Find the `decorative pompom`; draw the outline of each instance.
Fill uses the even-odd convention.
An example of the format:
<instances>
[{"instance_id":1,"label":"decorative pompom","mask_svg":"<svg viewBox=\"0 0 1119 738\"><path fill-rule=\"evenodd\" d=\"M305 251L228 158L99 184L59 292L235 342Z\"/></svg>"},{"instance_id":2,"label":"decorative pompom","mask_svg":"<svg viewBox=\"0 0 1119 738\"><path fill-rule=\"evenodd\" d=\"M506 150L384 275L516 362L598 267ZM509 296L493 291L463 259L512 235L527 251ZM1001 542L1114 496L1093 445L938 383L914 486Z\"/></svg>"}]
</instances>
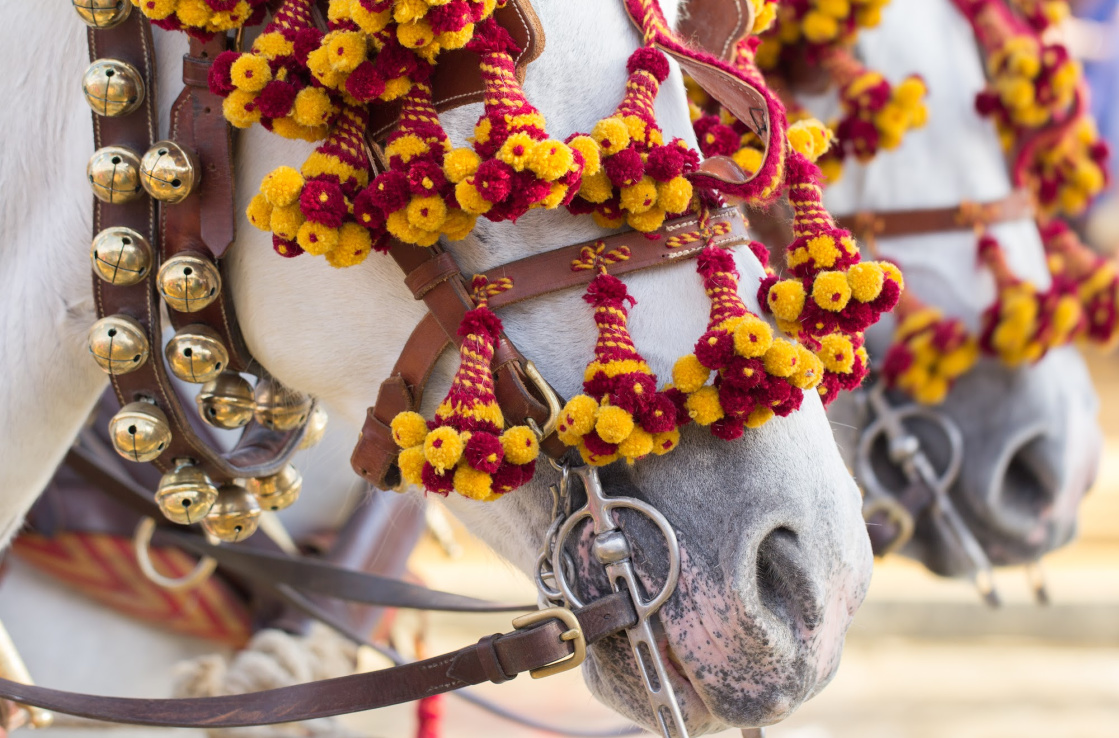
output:
<instances>
[{"instance_id":1,"label":"decorative pompom","mask_svg":"<svg viewBox=\"0 0 1119 738\"><path fill-rule=\"evenodd\" d=\"M520 466L535 461L539 454L539 445L536 435L528 428L524 426L516 426L505 431L501 437L501 443L504 450L505 458L512 464Z\"/></svg>"},{"instance_id":2,"label":"decorative pompom","mask_svg":"<svg viewBox=\"0 0 1119 738\"><path fill-rule=\"evenodd\" d=\"M424 455L428 462L440 473L455 466L463 455L464 446L460 433L451 427L443 426L434 429L428 433L424 441Z\"/></svg>"},{"instance_id":3,"label":"decorative pompom","mask_svg":"<svg viewBox=\"0 0 1119 738\"><path fill-rule=\"evenodd\" d=\"M402 448L406 449L423 444L428 432L427 421L417 412L403 412L394 417L390 425L394 441Z\"/></svg>"}]
</instances>

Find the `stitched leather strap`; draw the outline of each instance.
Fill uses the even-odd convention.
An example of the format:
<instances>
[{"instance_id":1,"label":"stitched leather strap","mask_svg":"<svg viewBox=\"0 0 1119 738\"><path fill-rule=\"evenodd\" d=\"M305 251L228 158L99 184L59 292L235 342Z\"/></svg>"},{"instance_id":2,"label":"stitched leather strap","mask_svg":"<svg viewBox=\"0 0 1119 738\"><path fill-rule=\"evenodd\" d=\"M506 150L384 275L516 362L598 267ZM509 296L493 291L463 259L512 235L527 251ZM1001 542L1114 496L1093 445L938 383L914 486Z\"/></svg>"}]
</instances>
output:
<instances>
[{"instance_id":1,"label":"stitched leather strap","mask_svg":"<svg viewBox=\"0 0 1119 738\"><path fill-rule=\"evenodd\" d=\"M737 42L753 28L755 17L753 4L747 0L685 0L681 8L682 16L679 22L678 33L684 41L728 62L733 58Z\"/></svg>"},{"instance_id":2,"label":"stitched leather strap","mask_svg":"<svg viewBox=\"0 0 1119 738\"><path fill-rule=\"evenodd\" d=\"M472 305L461 275L448 253L402 245L394 246L391 252L408 274L407 284L417 297L426 301L430 312L413 330L389 378L382 383L376 404L370 408L351 461L358 474L383 490L395 487L401 482L395 464L399 449L392 438L390 423L399 412L418 409L429 376L443 350L453 343L458 346L457 327L465 311ZM506 277L513 279L512 288L490 298L490 306L496 309L544 295L588 284L594 275L592 270L573 271L572 264L584 247L594 248L599 242L591 241L528 257L485 272L491 281ZM697 216L691 215L667 222L652 237L632 230L600 240L605 253L625 246L631 257L611 265L611 273L618 276L696 256L705 244ZM523 357L504 336L496 349L494 365L498 400L506 417L520 422L529 417L542 426L548 414L525 383ZM749 241L747 225L738 209L726 208L711 213L709 225L713 243L730 249ZM566 448L551 436L541 447L555 459L566 452Z\"/></svg>"},{"instance_id":3,"label":"stitched leather strap","mask_svg":"<svg viewBox=\"0 0 1119 738\"><path fill-rule=\"evenodd\" d=\"M430 659L388 669L259 692L218 697L185 699L142 699L106 697L53 690L0 679L0 696L15 702L82 717L113 722L164 727L236 727L301 721L378 708L410 701L489 681L491 675L510 677L570 657L574 651L572 643L561 638L568 626L553 618L531 628L483 638L479 643ZM587 644L592 644L635 624L638 619L627 593L617 592L602 598L575 612Z\"/></svg>"},{"instance_id":4,"label":"stitched leather strap","mask_svg":"<svg viewBox=\"0 0 1119 738\"><path fill-rule=\"evenodd\" d=\"M1023 190L1015 190L1002 199L985 203L964 203L951 207L935 209L920 209L885 212L863 212L836 217L841 228L849 230L859 238L868 241L878 238L888 238L975 229L1006 222L1034 218L1034 208L1030 194Z\"/></svg>"}]
</instances>

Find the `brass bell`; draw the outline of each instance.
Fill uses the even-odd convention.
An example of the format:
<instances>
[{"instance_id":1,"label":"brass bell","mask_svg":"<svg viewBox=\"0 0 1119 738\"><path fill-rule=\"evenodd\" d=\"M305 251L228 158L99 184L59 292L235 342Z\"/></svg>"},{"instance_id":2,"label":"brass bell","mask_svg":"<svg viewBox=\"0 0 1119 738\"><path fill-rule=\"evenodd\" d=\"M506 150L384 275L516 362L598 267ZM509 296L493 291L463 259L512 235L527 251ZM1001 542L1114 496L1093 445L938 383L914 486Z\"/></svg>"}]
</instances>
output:
<instances>
[{"instance_id":1,"label":"brass bell","mask_svg":"<svg viewBox=\"0 0 1119 738\"><path fill-rule=\"evenodd\" d=\"M218 499L202 522L202 526L207 532L223 541L236 543L252 535L258 528L261 509L255 497L244 487L234 484L224 484L218 491Z\"/></svg>"},{"instance_id":2,"label":"brass bell","mask_svg":"<svg viewBox=\"0 0 1119 738\"><path fill-rule=\"evenodd\" d=\"M112 227L99 232L93 240L91 248L91 259L95 273L104 281L117 286L126 286L138 283L147 276L151 267L152 253L150 245L146 238L130 228L122 227Z\"/></svg>"},{"instance_id":3,"label":"brass bell","mask_svg":"<svg viewBox=\"0 0 1119 738\"><path fill-rule=\"evenodd\" d=\"M188 197L198 184L201 172L196 153L173 142L164 140L155 143L143 156L140 163L141 183L145 190L155 199L172 204L180 202Z\"/></svg>"},{"instance_id":4,"label":"brass bell","mask_svg":"<svg viewBox=\"0 0 1119 738\"><path fill-rule=\"evenodd\" d=\"M201 310L210 304L218 297L221 286L220 272L214 263L208 259L191 253L181 253L166 260L160 268L157 277L159 291L170 308L179 312L189 313Z\"/></svg>"},{"instance_id":5,"label":"brass bell","mask_svg":"<svg viewBox=\"0 0 1119 738\"><path fill-rule=\"evenodd\" d=\"M160 408L150 402L138 401L126 405L114 415L109 424L109 432L112 443L116 451L125 458L137 462L148 462L157 458L169 444L172 436L170 426L166 416Z\"/></svg>"},{"instance_id":6,"label":"brass bell","mask_svg":"<svg viewBox=\"0 0 1119 738\"><path fill-rule=\"evenodd\" d=\"M82 78L82 86L87 102L93 111L99 115L110 117L120 117L133 112L139 108L144 99L145 93L142 76L139 71L129 63L114 59L98 59L88 67Z\"/></svg>"},{"instance_id":7,"label":"brass bell","mask_svg":"<svg viewBox=\"0 0 1119 738\"><path fill-rule=\"evenodd\" d=\"M131 9L131 0L72 0L72 4L82 21L89 27L100 29L107 29L112 28L124 22L129 16Z\"/></svg>"},{"instance_id":8,"label":"brass bell","mask_svg":"<svg viewBox=\"0 0 1119 738\"><path fill-rule=\"evenodd\" d=\"M246 482L246 486L249 491L257 500L263 509L273 511L285 509L295 502L299 496L302 486L302 477L296 468L289 463L279 473L267 477L251 479Z\"/></svg>"},{"instance_id":9,"label":"brass bell","mask_svg":"<svg viewBox=\"0 0 1119 738\"><path fill-rule=\"evenodd\" d=\"M161 478L156 491L156 501L166 518L178 524L191 524L197 522L210 512L218 498L218 490L203 470L192 463L181 463Z\"/></svg>"},{"instance_id":10,"label":"brass bell","mask_svg":"<svg viewBox=\"0 0 1119 738\"><path fill-rule=\"evenodd\" d=\"M170 340L165 349L165 353L170 371L178 378L187 382L202 384L214 379L225 370L229 362L229 353L217 332L208 326L200 324L193 324L180 329Z\"/></svg>"},{"instance_id":11,"label":"brass bell","mask_svg":"<svg viewBox=\"0 0 1119 738\"><path fill-rule=\"evenodd\" d=\"M138 197L141 191L139 172L140 162L135 153L124 147L108 146L95 151L87 166L87 176L94 195L103 202L118 204L128 202Z\"/></svg>"},{"instance_id":12,"label":"brass bell","mask_svg":"<svg viewBox=\"0 0 1119 738\"><path fill-rule=\"evenodd\" d=\"M306 422L312 407L312 400L308 396L289 390L273 379L262 379L258 384L255 391L256 412L255 417L258 423L270 429L278 431L288 431L299 427Z\"/></svg>"},{"instance_id":13,"label":"brass bell","mask_svg":"<svg viewBox=\"0 0 1119 738\"><path fill-rule=\"evenodd\" d=\"M102 370L111 375L119 375L128 373L142 366L149 357L149 343L144 327L136 320L128 316L119 314L99 319L91 328L89 334L89 349L92 356Z\"/></svg>"},{"instance_id":14,"label":"brass bell","mask_svg":"<svg viewBox=\"0 0 1119 738\"><path fill-rule=\"evenodd\" d=\"M248 424L253 416L254 408L253 389L249 383L238 374L227 372L220 375L203 385L196 399L200 415L205 422L213 426L224 429L236 429Z\"/></svg>"},{"instance_id":15,"label":"brass bell","mask_svg":"<svg viewBox=\"0 0 1119 738\"><path fill-rule=\"evenodd\" d=\"M303 437L298 447L299 450L304 450L312 447L318 444L324 437L328 422L328 414L320 404L315 404L309 416Z\"/></svg>"}]
</instances>

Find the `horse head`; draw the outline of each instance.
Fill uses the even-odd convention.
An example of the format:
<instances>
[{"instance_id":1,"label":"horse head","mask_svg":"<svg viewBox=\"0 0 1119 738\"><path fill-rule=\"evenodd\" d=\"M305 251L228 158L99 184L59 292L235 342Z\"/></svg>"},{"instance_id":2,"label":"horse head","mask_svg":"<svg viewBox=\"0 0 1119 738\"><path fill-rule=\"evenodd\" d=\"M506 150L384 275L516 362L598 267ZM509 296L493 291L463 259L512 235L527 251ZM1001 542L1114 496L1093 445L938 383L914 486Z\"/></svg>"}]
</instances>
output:
<instances>
[{"instance_id":1,"label":"horse head","mask_svg":"<svg viewBox=\"0 0 1119 738\"><path fill-rule=\"evenodd\" d=\"M984 358L958 379L942 403L928 409L958 428L962 435L960 471L950 489L951 502L994 565L1028 564L1068 541L1075 532L1078 503L1093 481L1099 461L1101 437L1095 416L1099 406L1083 361L1075 347L1065 346L1050 350L1040 361L1009 366L995 358ZM1001 200L1012 191L1006 160L993 125L977 116L975 98L986 83L972 28L949 0L897 0L884 15L882 27L861 37L858 51L870 67L920 73L930 89L928 127L908 137L898 150L888 152L867 166L849 165L842 180L827 190L827 203L834 213L922 210ZM996 299L996 281L977 257L977 237L971 231L959 231L876 239L879 253L903 266L909 290L927 304L963 322L972 335L980 334L983 313ZM1045 290L1051 282L1038 229L1029 216L991 225L989 232L1002 246L1007 266L1019 277ZM904 551L938 573L958 576L973 573L975 566L959 545L921 521ZM910 429L935 465L944 469L953 450L938 423L915 421ZM838 423L865 429L872 416L848 397L835 404L830 415ZM877 445L872 463L887 486L899 489L905 485L887 458L886 444ZM880 362L889 347L895 323L891 318L870 331L867 344ZM859 447L857 437L842 445L851 453ZM893 395L893 403L906 403L905 396Z\"/></svg>"}]
</instances>

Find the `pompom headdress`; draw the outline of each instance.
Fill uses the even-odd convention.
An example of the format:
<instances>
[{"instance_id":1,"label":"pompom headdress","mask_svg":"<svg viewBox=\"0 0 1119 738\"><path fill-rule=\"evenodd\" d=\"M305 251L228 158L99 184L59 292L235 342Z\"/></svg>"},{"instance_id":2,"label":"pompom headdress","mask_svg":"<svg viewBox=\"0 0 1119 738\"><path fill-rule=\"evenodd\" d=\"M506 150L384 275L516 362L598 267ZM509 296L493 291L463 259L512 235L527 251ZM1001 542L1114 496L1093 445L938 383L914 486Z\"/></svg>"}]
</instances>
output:
<instances>
[{"instance_id":1,"label":"pompom headdress","mask_svg":"<svg viewBox=\"0 0 1119 738\"><path fill-rule=\"evenodd\" d=\"M399 464L404 481L445 496L453 491L475 500L490 501L521 486L533 477L539 446L535 433L527 426L506 427L503 415L494 392L492 365L495 348L501 333L501 321L488 307L488 298L512 286L508 279L489 284L484 277L475 276L472 285L476 307L467 312L459 328L461 339L460 364L447 394L430 424L416 412L402 412L390 423L394 439L401 448Z\"/></svg>"},{"instance_id":2,"label":"pompom headdress","mask_svg":"<svg viewBox=\"0 0 1119 738\"><path fill-rule=\"evenodd\" d=\"M920 404L933 405L942 402L958 378L969 371L975 365L979 355L978 343L960 320L947 317L939 310L924 304L908 290L902 297L894 311L897 322L891 346L887 351L882 364L882 377L889 387L904 391Z\"/></svg>"},{"instance_id":3,"label":"pompom headdress","mask_svg":"<svg viewBox=\"0 0 1119 738\"><path fill-rule=\"evenodd\" d=\"M155 25L166 30L181 30L196 38L207 40L215 35L261 22L267 4L266 0L131 0L132 4Z\"/></svg>"}]
</instances>

